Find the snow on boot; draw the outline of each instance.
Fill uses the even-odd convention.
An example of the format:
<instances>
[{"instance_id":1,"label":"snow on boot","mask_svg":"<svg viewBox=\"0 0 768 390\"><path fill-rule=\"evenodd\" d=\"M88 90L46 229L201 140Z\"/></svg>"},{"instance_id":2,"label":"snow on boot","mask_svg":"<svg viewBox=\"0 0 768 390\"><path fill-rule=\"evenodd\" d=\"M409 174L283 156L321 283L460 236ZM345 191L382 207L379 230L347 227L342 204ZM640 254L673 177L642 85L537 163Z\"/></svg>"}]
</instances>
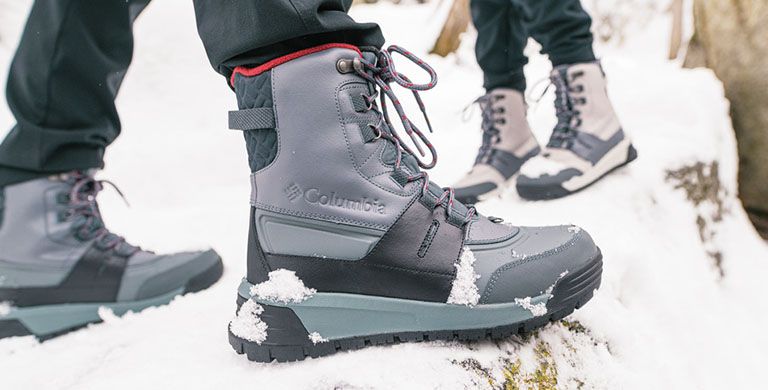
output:
<instances>
[{"instance_id":1,"label":"snow on boot","mask_svg":"<svg viewBox=\"0 0 768 390\"><path fill-rule=\"evenodd\" d=\"M607 95L605 77L599 62L558 66L552 72L551 79L556 89L555 107L557 112L558 122L544 151L524 164L517 182L517 190L521 197L532 200L552 199L566 196L587 187L615 169L629 163L638 156L628 136L624 133Z\"/></svg>"},{"instance_id":2,"label":"snow on boot","mask_svg":"<svg viewBox=\"0 0 768 390\"><path fill-rule=\"evenodd\" d=\"M294 361L362 347L406 341L500 338L535 328L565 316L588 301L600 282L602 263L600 251L586 232L573 226L537 228L515 227L475 214L475 210L455 200L453 191L431 183L425 170L435 165L434 149L420 130L410 121L393 92L391 82L415 92L430 89L437 79L431 67L396 45L378 53L343 44L331 44L304 50L253 68L236 68L231 80L241 109L230 114L230 128L244 130L253 175L247 273L239 288L238 311L229 326L229 340L234 349L254 361ZM414 62L432 76L428 84L415 84L394 68L393 57L395 53ZM410 148L385 114L393 109L412 142ZM411 148L431 151L431 161L422 161Z\"/></svg>"},{"instance_id":3,"label":"snow on boot","mask_svg":"<svg viewBox=\"0 0 768 390\"><path fill-rule=\"evenodd\" d=\"M121 237L109 232L105 227L95 198L106 182L94 179L89 173L73 172L28 181L0 188L0 337L34 335L41 341L102 320L98 313L100 306L110 309L117 315L169 303L175 296L204 289L216 282L222 274L222 262L214 251L183 253L165 256L156 255L129 244Z\"/></svg>"},{"instance_id":4,"label":"snow on boot","mask_svg":"<svg viewBox=\"0 0 768 390\"><path fill-rule=\"evenodd\" d=\"M473 169L455 185L455 198L469 205L499 193L511 183L525 161L539 153L540 148L530 129L526 116L527 108L522 94L514 89L497 88L476 100L482 110L482 121L483 139Z\"/></svg>"}]
</instances>

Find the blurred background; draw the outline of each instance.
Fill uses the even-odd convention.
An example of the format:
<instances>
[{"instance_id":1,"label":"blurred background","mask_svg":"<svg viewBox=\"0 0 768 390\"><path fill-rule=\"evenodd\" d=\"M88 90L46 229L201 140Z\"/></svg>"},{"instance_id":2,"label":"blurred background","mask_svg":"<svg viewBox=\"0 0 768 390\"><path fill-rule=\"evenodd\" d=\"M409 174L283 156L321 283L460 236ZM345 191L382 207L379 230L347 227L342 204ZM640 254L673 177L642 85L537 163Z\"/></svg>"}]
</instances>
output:
<instances>
[{"instance_id":1,"label":"blurred background","mask_svg":"<svg viewBox=\"0 0 768 390\"><path fill-rule=\"evenodd\" d=\"M739 161L739 195L753 223L764 238L768 236L768 133L768 79L762 72L768 64L768 3L761 1L739 0L732 1L712 0L582 0L593 18L593 32L600 43L620 47L634 34L648 34L647 28L653 28L652 21L663 15L668 21L667 34L655 34L659 39L666 35L664 41L656 42L656 46L668 48L667 59L687 68L708 68L713 70L724 86L726 96L730 103L730 114L738 144ZM470 28L469 0L431 0L436 3L451 3L447 18L429 53L445 56L457 51L463 40L470 40L466 33ZM409 0L355 0L359 5L390 1L394 4L408 4ZM430 0L410 0L423 5ZM674 91L658 91L663 94Z\"/></svg>"}]
</instances>

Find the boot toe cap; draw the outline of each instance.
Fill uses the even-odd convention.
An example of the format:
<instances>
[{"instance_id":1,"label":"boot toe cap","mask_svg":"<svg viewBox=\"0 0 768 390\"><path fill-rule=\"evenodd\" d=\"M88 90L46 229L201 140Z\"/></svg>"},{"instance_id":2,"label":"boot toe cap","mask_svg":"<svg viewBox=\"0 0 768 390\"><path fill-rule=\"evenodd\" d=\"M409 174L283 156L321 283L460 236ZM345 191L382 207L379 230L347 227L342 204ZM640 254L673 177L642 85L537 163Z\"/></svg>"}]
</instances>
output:
<instances>
[{"instance_id":1,"label":"boot toe cap","mask_svg":"<svg viewBox=\"0 0 768 390\"><path fill-rule=\"evenodd\" d=\"M582 174L582 172L574 168L569 168L552 175L546 174L534 177L530 176L520 175L517 180L516 187L519 195L523 198L533 200L539 200L556 198L568 195L570 192L563 187L563 183L573 178Z\"/></svg>"},{"instance_id":2,"label":"boot toe cap","mask_svg":"<svg viewBox=\"0 0 768 390\"><path fill-rule=\"evenodd\" d=\"M499 186L492 182L484 182L475 184L463 187L458 187L454 189L454 195L456 199L465 204L473 204L479 202L479 197L495 190Z\"/></svg>"},{"instance_id":3,"label":"boot toe cap","mask_svg":"<svg viewBox=\"0 0 768 390\"><path fill-rule=\"evenodd\" d=\"M217 281L223 272L223 266L220 256L213 250L198 252L188 252L169 255L156 255L145 252L138 253L131 258L123 276L122 282L118 296L118 301L127 301L147 299L176 291L183 293L199 291L208 287Z\"/></svg>"},{"instance_id":4,"label":"boot toe cap","mask_svg":"<svg viewBox=\"0 0 768 390\"><path fill-rule=\"evenodd\" d=\"M555 226L541 228L521 227L518 235L510 241L509 245L491 250L474 250L476 261L476 269L480 275L478 286L481 293L480 304L505 303L528 297L536 297L551 291L555 284L567 274L589 266L601 253L587 232L575 226Z\"/></svg>"}]
</instances>

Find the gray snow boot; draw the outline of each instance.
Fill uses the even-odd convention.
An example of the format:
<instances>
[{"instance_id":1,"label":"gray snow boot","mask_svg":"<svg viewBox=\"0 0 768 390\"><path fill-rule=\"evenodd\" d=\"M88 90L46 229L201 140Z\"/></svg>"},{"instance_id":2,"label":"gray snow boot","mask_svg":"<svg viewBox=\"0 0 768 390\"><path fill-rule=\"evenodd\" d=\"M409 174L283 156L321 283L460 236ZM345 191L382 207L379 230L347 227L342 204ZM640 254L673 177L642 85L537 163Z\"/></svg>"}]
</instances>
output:
<instances>
[{"instance_id":1,"label":"gray snow boot","mask_svg":"<svg viewBox=\"0 0 768 390\"><path fill-rule=\"evenodd\" d=\"M474 209L456 200L453 191L430 182L424 169L435 165L420 160L394 128L385 112L394 108L407 133L423 143L423 148L435 152L421 131L408 119L389 83L414 91L430 89L436 81L434 70L410 53L396 46L380 52L364 51L349 45L331 44L295 53L255 68L236 68L232 80L240 110L230 113L230 128L244 130L249 152L252 190L247 274L238 290L238 311L229 326L229 340L235 351L259 362L299 360L367 346L410 341L499 338L528 331L565 316L588 301L600 283L602 264L600 251L586 232L574 226L535 228L511 226L476 214ZM394 69L392 54L397 53L414 62L431 75L429 84L415 84Z\"/></svg>"},{"instance_id":2,"label":"gray snow boot","mask_svg":"<svg viewBox=\"0 0 768 390\"><path fill-rule=\"evenodd\" d=\"M107 182L96 180L88 173L74 172L29 181L0 188L0 337L33 335L40 339L47 339L99 321L99 307L111 309L117 315L167 303L178 295L205 289L218 280L223 270L219 256L213 251L186 253L164 256L156 255L126 243L123 238L111 233L105 228L95 197Z\"/></svg>"},{"instance_id":3,"label":"gray snow boot","mask_svg":"<svg viewBox=\"0 0 768 390\"><path fill-rule=\"evenodd\" d=\"M524 162L539 153L540 149L527 121L527 107L522 93L512 89L498 88L477 99L482 115L483 140L472 170L454 185L456 199L468 204L472 204L499 194L512 183Z\"/></svg>"},{"instance_id":4,"label":"gray snow boot","mask_svg":"<svg viewBox=\"0 0 768 390\"><path fill-rule=\"evenodd\" d=\"M605 77L599 62L591 62L557 67L552 71L551 79L556 89L555 107L557 112L558 122L547 145L542 153L524 164L517 182L517 189L520 196L532 200L554 199L569 195L587 187L612 171L631 162L637 157L637 153L630 140L621 127L607 94Z\"/></svg>"}]
</instances>

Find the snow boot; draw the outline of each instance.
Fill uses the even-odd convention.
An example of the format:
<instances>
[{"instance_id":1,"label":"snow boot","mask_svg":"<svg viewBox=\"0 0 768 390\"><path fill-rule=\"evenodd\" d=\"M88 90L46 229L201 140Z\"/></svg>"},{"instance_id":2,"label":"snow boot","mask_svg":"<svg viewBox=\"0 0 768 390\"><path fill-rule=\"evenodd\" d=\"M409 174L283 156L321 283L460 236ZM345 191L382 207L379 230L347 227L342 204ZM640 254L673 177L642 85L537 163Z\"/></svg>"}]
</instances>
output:
<instances>
[{"instance_id":1,"label":"snow boot","mask_svg":"<svg viewBox=\"0 0 768 390\"><path fill-rule=\"evenodd\" d=\"M539 153L540 149L527 121L527 107L522 93L512 89L498 88L477 99L482 113L482 122L483 140L472 170L467 174L454 186L456 199L467 204L473 204L500 193L512 183L524 162Z\"/></svg>"},{"instance_id":2,"label":"snow boot","mask_svg":"<svg viewBox=\"0 0 768 390\"><path fill-rule=\"evenodd\" d=\"M629 138L622 129L607 94L605 77L599 62L557 66L551 74L551 80L555 87L556 98L555 103L558 121L549 141L542 153L524 164L517 181L517 191L522 198L533 200L553 199L563 197L585 188L612 171L631 162L638 156Z\"/></svg>"},{"instance_id":3,"label":"snow boot","mask_svg":"<svg viewBox=\"0 0 768 390\"><path fill-rule=\"evenodd\" d=\"M126 243L123 238L111 233L105 227L95 198L106 182L94 179L89 172L72 172L10 185L0 189L0 337L33 335L42 340L100 321L99 308L104 307L118 315L168 303L177 295L205 289L218 280L223 268L219 257L213 250L164 256L156 255Z\"/></svg>"},{"instance_id":4,"label":"snow boot","mask_svg":"<svg viewBox=\"0 0 768 390\"><path fill-rule=\"evenodd\" d=\"M437 79L432 68L402 48L392 46L383 51L371 51L344 44L329 44L297 52L254 68L236 68L231 80L241 109L230 113L230 128L244 130L248 149L252 188L247 273L238 289L238 311L229 325L229 340L235 351L259 362L300 360L368 346L410 341L500 338L530 330L567 315L590 299L601 280L602 255L588 233L574 226L535 228L509 226L497 218L485 218L455 199L453 191L431 183L425 170L435 165L434 150L422 131L410 121L393 92L392 83L415 92L432 88ZM394 69L393 56L397 54L414 62L432 76L427 84L415 84ZM397 131L386 113L394 109L403 127ZM423 161L421 151L433 153L430 161ZM411 142L406 146L403 128Z\"/></svg>"}]
</instances>

